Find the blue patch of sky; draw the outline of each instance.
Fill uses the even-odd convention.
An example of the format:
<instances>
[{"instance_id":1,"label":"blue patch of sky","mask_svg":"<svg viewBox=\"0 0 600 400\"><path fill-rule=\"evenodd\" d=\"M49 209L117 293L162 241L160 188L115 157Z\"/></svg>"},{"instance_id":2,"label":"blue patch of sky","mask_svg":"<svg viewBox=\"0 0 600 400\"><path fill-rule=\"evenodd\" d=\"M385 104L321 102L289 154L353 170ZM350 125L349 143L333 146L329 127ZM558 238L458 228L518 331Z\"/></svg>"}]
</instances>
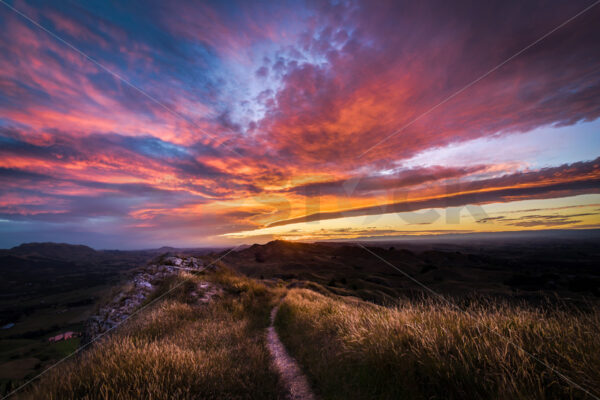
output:
<instances>
[{"instance_id":1,"label":"blue patch of sky","mask_svg":"<svg viewBox=\"0 0 600 400\"><path fill-rule=\"evenodd\" d=\"M190 155L189 154L188 150L184 147L152 137L124 137L123 140L126 147L135 151L141 154L156 158L184 158Z\"/></svg>"},{"instance_id":2,"label":"blue patch of sky","mask_svg":"<svg viewBox=\"0 0 600 400\"><path fill-rule=\"evenodd\" d=\"M600 155L600 119L590 122L581 122L568 126L545 126L537 128L525 133L514 133L481 138L453 144L440 148L428 149L407 160L398 160L399 169L421 166L443 165L448 166L459 166L482 164L521 163L523 168L536 169L555 166L583 161L593 160ZM386 170L387 174L394 170Z\"/></svg>"}]
</instances>

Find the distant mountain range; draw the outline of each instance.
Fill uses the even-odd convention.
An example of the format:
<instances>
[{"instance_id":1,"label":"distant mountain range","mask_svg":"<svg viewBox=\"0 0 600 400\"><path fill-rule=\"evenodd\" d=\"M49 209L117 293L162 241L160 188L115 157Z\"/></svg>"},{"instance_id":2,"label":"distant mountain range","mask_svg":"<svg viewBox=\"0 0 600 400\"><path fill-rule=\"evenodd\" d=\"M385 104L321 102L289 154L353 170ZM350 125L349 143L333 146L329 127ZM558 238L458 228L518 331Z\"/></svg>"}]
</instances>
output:
<instances>
[{"instance_id":1,"label":"distant mountain range","mask_svg":"<svg viewBox=\"0 0 600 400\"><path fill-rule=\"evenodd\" d=\"M35 257L39 257L57 259L78 259L89 258L97 256L98 252L90 247L83 245L77 245L62 243L43 242L45 243L25 243L7 250L0 250L0 254L4 253L16 256Z\"/></svg>"},{"instance_id":2,"label":"distant mountain range","mask_svg":"<svg viewBox=\"0 0 600 400\"><path fill-rule=\"evenodd\" d=\"M393 242L406 243L406 244L422 242L441 243L455 242L460 245L466 242L483 242L506 241L526 239L533 240L558 240L562 239L600 241L600 229L586 229L576 230L550 229L548 230L492 232L476 233L460 233L424 235L368 236L359 238L343 239L320 240L315 243L347 243L367 241L371 243L382 243L389 244ZM96 257L100 255L111 256L117 255L122 256L128 254L133 255L148 254L181 253L198 255L221 251L229 246L215 247L181 248L166 246L156 248L133 250L97 250L85 245L49 242L32 242L23 244L7 249L0 249L0 256L6 255L74 260ZM257 245L245 244L237 247L238 251Z\"/></svg>"},{"instance_id":3,"label":"distant mountain range","mask_svg":"<svg viewBox=\"0 0 600 400\"><path fill-rule=\"evenodd\" d=\"M355 242L359 241L382 242L390 242L394 241L405 242L419 242L423 241L438 242L447 242L484 241L532 239L540 240L553 239L594 240L600 240L600 229L546 229L543 230L509 231L491 232L457 233L422 235L404 235L388 236L384 237L380 236L367 236L359 238L343 239L321 240L321 242Z\"/></svg>"},{"instance_id":4,"label":"distant mountain range","mask_svg":"<svg viewBox=\"0 0 600 400\"><path fill-rule=\"evenodd\" d=\"M130 250L96 250L86 245L48 242L33 242L19 245L9 249L0 249L0 257L8 256L26 258L30 259L39 258L77 262L92 263L98 261L108 261L112 259L118 259L119 261L136 260L167 253L179 253L202 254L220 250L219 248L177 248L164 246L156 249Z\"/></svg>"}]
</instances>

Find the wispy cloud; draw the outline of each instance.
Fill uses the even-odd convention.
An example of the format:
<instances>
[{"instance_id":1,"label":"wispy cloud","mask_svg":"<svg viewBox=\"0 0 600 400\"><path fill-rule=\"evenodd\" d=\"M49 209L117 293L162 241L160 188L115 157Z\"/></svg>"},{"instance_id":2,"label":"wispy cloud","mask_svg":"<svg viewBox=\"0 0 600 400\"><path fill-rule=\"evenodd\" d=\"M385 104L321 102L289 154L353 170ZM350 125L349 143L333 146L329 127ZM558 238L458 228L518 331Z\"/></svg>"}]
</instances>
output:
<instances>
[{"instance_id":1,"label":"wispy cloud","mask_svg":"<svg viewBox=\"0 0 600 400\"><path fill-rule=\"evenodd\" d=\"M25 0L13 6L141 90L136 90L4 6L0 8L0 94L0 218L16 232L18 224L31 223L31 239L35 239L35 224L49 223L64 234L76 224L89 232L90 242L109 227L126 239L162 241L158 228L187 243L237 231L356 215L371 215L427 208L557 197L599 192L598 159L561 165L565 160L531 168L531 151L518 160L481 156L456 160L450 165L428 162L415 156L433 154L445 146L461 144L467 151L473 140L502 137L503 149L472 146L473 151L510 153L519 146L519 132L533 132L527 144L537 141L550 148L540 127L577 126L600 117L600 53L594 51L600 7L592 9L360 159L365 150L586 6L584 1L521 4L502 2L448 4L439 0L425 5L359 1L337 2L242 2L168 3L155 1L114 5L79 4ZM508 221L521 228L577 221L577 217L531 219Z\"/></svg>"}]
</instances>

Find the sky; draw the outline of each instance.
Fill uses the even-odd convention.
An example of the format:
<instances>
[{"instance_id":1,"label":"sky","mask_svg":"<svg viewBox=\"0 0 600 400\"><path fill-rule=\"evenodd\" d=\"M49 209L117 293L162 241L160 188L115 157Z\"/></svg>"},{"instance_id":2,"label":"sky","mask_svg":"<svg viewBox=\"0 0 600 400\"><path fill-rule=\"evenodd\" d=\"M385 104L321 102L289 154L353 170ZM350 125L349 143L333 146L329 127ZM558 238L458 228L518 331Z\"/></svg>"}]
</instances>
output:
<instances>
[{"instance_id":1,"label":"sky","mask_svg":"<svg viewBox=\"0 0 600 400\"><path fill-rule=\"evenodd\" d=\"M0 0L0 248L35 241L82 243L98 248L198 247L269 241L273 239L312 240L551 229L600 229L600 6L591 1L336 1L176 2L154 1L18 1Z\"/></svg>"}]
</instances>

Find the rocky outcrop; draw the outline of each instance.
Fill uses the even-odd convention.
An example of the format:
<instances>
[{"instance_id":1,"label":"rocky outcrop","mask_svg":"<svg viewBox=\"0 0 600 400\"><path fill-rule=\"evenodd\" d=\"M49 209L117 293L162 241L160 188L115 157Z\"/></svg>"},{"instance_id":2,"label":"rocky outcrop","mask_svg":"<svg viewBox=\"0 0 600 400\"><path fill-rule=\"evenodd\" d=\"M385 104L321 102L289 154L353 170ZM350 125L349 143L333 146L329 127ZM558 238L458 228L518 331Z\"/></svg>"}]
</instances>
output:
<instances>
[{"instance_id":1,"label":"rocky outcrop","mask_svg":"<svg viewBox=\"0 0 600 400\"><path fill-rule=\"evenodd\" d=\"M185 258L174 256L168 256L163 259L163 264L170 266L177 269L182 269L201 270L205 269L203 261L195 257L185 257Z\"/></svg>"},{"instance_id":2,"label":"rocky outcrop","mask_svg":"<svg viewBox=\"0 0 600 400\"><path fill-rule=\"evenodd\" d=\"M137 310L142 307L159 284L167 278L187 271L198 272L214 268L213 266L206 266L201 259L193 257L185 257L170 256L161 258L157 264L150 265L137 272L129 283L124 286L122 291L118 294L108 303L100 307L97 313L88 319L83 337L83 342L87 343L112 330L126 320ZM191 296L196 297L199 303L205 303L220 292L220 288L210 282L201 282L196 290L192 291Z\"/></svg>"}]
</instances>

